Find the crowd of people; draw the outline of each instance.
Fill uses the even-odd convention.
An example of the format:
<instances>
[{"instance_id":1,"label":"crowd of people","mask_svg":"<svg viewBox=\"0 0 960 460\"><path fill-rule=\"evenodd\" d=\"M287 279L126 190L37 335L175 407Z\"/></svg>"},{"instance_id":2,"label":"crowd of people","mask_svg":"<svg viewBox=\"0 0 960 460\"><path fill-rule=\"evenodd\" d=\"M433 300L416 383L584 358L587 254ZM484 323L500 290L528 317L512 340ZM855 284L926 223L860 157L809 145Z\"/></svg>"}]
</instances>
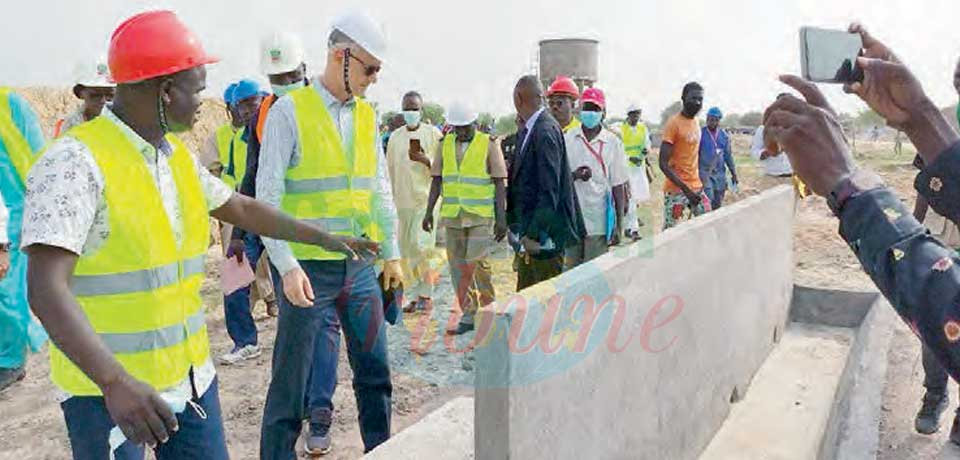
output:
<instances>
[{"instance_id":1,"label":"crowd of people","mask_svg":"<svg viewBox=\"0 0 960 460\"><path fill-rule=\"evenodd\" d=\"M261 298L278 323L260 440L260 459L291 459L301 436L308 455L329 453L341 336L345 336L365 451L373 450L391 436L392 390L385 322L394 320L383 296L404 287L407 313L432 313L445 256L459 313L446 332L459 335L472 331L478 310L496 299L489 258L497 243L506 240L514 251L518 290L532 286L605 254L615 245L640 238L639 206L649 200L655 175L664 174L664 228L721 207L727 190L740 184L728 134L720 128L723 111L711 107L700 127L705 89L694 81L681 88L682 110L663 125L658 168L652 167L650 134L638 105L631 105L622 124L608 127L606 93L559 75L545 91L536 75L520 77L512 94L519 131L503 138L478 125L478 112L461 101L448 106L443 128L423 120L423 97L416 90L404 94L394 130L381 137L376 109L363 97L384 65L387 42L378 23L365 13L348 13L333 21L321 74L310 78L299 38L281 31L261 40L261 72L270 80L270 92L248 78L230 84L223 96L229 117L195 156L175 135L193 128L206 84L206 66L217 62L173 12L152 10L129 18L112 34L107 62L79 70L73 92L82 105L55 124L53 141L47 146L37 116L21 96L0 89L0 322L0 389L24 377L25 354L50 339L50 365L75 459L142 459L146 445L161 459L228 459L218 388L200 293L213 216L219 223L225 261L253 271L255 281L224 295L226 327L235 346L218 361L228 366L261 355L251 307ZM840 220L840 232L891 303L923 340L928 391L917 419L917 431L934 433L946 404L945 376L960 377L960 271L957 254L919 225L929 207L951 222L960 222L960 137L933 105L911 73L886 46L855 24L850 30L863 36L865 81L845 87L907 135L920 152L916 220L876 175L855 166L835 113L816 86L792 76L781 78L805 98L783 93L767 111L750 150L771 180L803 186L824 197ZM951 439L960 444L960 426L955 422ZM437 248L442 227L445 255Z\"/></svg>"}]
</instances>

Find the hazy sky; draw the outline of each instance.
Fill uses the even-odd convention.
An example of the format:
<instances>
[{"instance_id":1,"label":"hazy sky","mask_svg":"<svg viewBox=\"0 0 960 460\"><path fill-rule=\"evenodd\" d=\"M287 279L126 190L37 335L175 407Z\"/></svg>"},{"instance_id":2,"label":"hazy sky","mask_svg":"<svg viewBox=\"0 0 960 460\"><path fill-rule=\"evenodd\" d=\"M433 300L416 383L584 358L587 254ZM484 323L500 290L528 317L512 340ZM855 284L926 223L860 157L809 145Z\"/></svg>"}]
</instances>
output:
<instances>
[{"instance_id":1,"label":"hazy sky","mask_svg":"<svg viewBox=\"0 0 960 460\"><path fill-rule=\"evenodd\" d=\"M306 43L311 74L321 70L325 57L325 43L331 17L346 7L363 7L385 25L391 49L379 81L369 96L387 109L398 108L401 94L415 88L431 100L446 104L459 98L481 110L501 114L512 112L512 89L517 77L530 71L539 39L586 35L600 40L600 87L607 92L610 112L619 115L633 99L645 107L645 118L658 121L660 111L679 97L683 82L696 79L706 87L706 106L718 105L728 113L762 109L782 88L775 76L783 72L799 72L798 28L805 24L842 29L853 19L864 22L910 64L940 106L957 102L951 76L960 51L960 2L953 0L808 0L793 2L758 0L735 2L688 0L515 0L459 1L315 0L163 0L58 0L6 1L5 42L0 48L0 85L69 85L76 62L104 54L111 30L128 15L160 6L175 10L199 33L207 48L224 59L209 69L209 96L219 95L228 80L258 75L258 37L274 29L289 29L301 35ZM860 111L861 105L854 99L833 88L827 93L841 111Z\"/></svg>"}]
</instances>

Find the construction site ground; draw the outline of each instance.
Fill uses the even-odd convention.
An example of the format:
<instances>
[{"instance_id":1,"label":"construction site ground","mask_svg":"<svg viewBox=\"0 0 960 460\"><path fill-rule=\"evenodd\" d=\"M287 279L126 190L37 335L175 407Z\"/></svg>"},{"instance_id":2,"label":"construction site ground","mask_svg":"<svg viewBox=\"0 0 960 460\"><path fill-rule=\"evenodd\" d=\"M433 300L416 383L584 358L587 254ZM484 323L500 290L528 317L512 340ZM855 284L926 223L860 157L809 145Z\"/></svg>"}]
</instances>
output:
<instances>
[{"instance_id":1,"label":"construction site ground","mask_svg":"<svg viewBox=\"0 0 960 460\"><path fill-rule=\"evenodd\" d=\"M26 379L0 394L0 460L57 460L69 457L69 444L54 388L50 382L46 350L29 357ZM410 335L400 326L390 328L390 352L394 362L393 432L399 432L455 396L472 393L469 387L461 384L468 381L473 362L470 354L450 353L438 345L425 354L412 353ZM898 322L888 357L889 365L884 395L879 458L885 460L934 458L947 440L951 418L945 414L941 432L933 436L921 436L913 432L913 420L923 393L919 343L906 326ZM796 283L810 286L855 290L875 290L850 250L837 235L837 222L821 198L811 197L798 204L794 235L767 235L771 238L794 237ZM277 321L266 316L262 304L255 310L263 356L234 366L218 366L220 397L231 458L242 460L257 458L262 410L270 378L270 366ZM357 411L351 384L352 374L344 351L340 361L333 433L334 450L326 459L354 459L361 456L363 450L357 425ZM857 147L858 161L877 170L912 208L915 194L911 187L916 170L911 165L913 154L909 144L901 155L894 155L892 142L860 142ZM224 326L222 299L218 284L219 249L211 248L208 264L208 278L203 289L213 356L230 351L232 345ZM728 202L737 201L776 184L762 177L755 161L749 158L749 136L736 136L735 154L741 179L740 193L728 193ZM35 89L23 91L34 104L47 128L73 104L67 92ZM508 247L498 247L493 263L498 296L513 294L516 280ZM195 132L184 137L194 149L225 119L222 107L210 102L204 106L201 121ZM443 323L454 307L448 275L443 276L437 298L435 321ZM655 195L648 205L647 226L659 233L662 222L662 199ZM652 189L658 190L662 179L658 178ZM951 410L956 408L956 397L951 397Z\"/></svg>"}]
</instances>

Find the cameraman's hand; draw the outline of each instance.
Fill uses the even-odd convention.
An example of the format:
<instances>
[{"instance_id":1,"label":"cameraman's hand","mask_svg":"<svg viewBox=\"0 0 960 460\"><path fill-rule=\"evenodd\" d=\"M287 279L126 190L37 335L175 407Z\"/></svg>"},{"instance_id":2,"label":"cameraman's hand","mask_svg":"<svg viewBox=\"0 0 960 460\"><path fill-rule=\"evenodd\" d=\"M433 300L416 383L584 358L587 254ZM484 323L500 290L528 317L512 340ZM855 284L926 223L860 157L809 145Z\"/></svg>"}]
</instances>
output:
<instances>
[{"instance_id":1,"label":"cameraman's hand","mask_svg":"<svg viewBox=\"0 0 960 460\"><path fill-rule=\"evenodd\" d=\"M795 76L782 76L781 81L797 90L804 96L805 101L791 95L780 98L765 111L764 122L765 128L785 150L796 174L818 195L826 196L844 179L854 171L855 166L840 124L837 120L836 114L816 85Z\"/></svg>"}]
</instances>

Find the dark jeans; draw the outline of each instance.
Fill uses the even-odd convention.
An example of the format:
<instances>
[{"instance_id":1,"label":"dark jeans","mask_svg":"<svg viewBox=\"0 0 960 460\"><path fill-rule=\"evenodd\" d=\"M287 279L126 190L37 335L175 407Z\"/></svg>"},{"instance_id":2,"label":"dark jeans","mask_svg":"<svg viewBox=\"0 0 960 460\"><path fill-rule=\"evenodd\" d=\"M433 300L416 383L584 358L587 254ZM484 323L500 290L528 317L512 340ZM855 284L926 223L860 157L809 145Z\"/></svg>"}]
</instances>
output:
<instances>
[{"instance_id":1,"label":"dark jeans","mask_svg":"<svg viewBox=\"0 0 960 460\"><path fill-rule=\"evenodd\" d=\"M235 350L251 345L257 345L258 341L256 325L252 313L252 306L250 301L251 287L247 286L232 293L224 298L225 317L226 327L229 335L233 341ZM251 266L254 271L264 249L260 240L256 235L245 233L244 237L246 257Z\"/></svg>"},{"instance_id":2,"label":"dark jeans","mask_svg":"<svg viewBox=\"0 0 960 460\"><path fill-rule=\"evenodd\" d=\"M929 394L944 396L946 395L948 380L948 374L934 354L929 349L926 345L922 345L922 362L925 375L924 386Z\"/></svg>"},{"instance_id":3,"label":"dark jeans","mask_svg":"<svg viewBox=\"0 0 960 460\"><path fill-rule=\"evenodd\" d=\"M532 257L527 261L521 255L518 265L518 282L517 289L518 291L555 277L563 273L564 259L562 252L548 258L538 259Z\"/></svg>"},{"instance_id":4,"label":"dark jeans","mask_svg":"<svg viewBox=\"0 0 960 460\"><path fill-rule=\"evenodd\" d=\"M156 459L161 460L225 460L229 458L226 446L218 390L218 384L216 379L198 402L208 417L203 420L189 404L183 413L177 415L179 429L166 444L162 444L156 451ZM106 408L103 397L72 397L61 404L73 453L73 460L105 460L109 458L109 432L115 426ZM144 460L145 448L126 442L116 451L116 460Z\"/></svg>"},{"instance_id":5,"label":"dark jeans","mask_svg":"<svg viewBox=\"0 0 960 460\"><path fill-rule=\"evenodd\" d=\"M261 460L292 460L296 459L295 444L301 432L302 421L309 417L309 410L324 407L333 408L332 399L336 386L341 324L345 335L349 361L354 374L353 383L359 414L360 431L367 452L389 439L390 433L392 388L388 361L386 331L381 291L374 268L368 262L326 261L299 261L313 287L315 299L313 308L301 308L293 305L283 296L278 296L280 313L273 357L272 377L265 405L261 438ZM275 286L282 286L282 281L274 269Z\"/></svg>"}]
</instances>

